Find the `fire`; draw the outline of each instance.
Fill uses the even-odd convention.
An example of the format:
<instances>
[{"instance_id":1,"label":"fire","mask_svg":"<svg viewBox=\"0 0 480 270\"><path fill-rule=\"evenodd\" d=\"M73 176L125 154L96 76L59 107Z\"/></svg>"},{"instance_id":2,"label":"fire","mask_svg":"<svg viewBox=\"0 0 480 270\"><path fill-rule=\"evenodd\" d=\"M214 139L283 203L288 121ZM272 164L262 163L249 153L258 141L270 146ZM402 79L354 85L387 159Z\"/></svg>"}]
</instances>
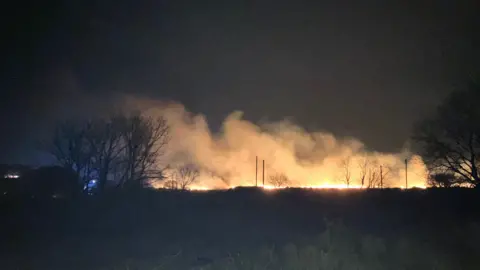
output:
<instances>
[{"instance_id":1,"label":"fire","mask_svg":"<svg viewBox=\"0 0 480 270\"><path fill-rule=\"evenodd\" d=\"M329 183L324 183L326 184L312 185L290 186L284 186L278 187L280 186L266 185L262 186L261 184L258 188L262 188L266 190L274 190L290 188L314 189L336 189L343 190L350 189L352 190L367 189L367 187L363 187L359 185L334 184ZM256 186L249 185L229 186L231 187L218 188L206 186L198 185L193 185L187 188L187 189L191 191L203 191L218 190L222 190L233 189L241 187L254 187ZM413 186L409 188L427 189L427 186ZM163 186L159 185L153 188L166 188ZM405 186L400 186L399 189L405 189Z\"/></svg>"},{"instance_id":2,"label":"fire","mask_svg":"<svg viewBox=\"0 0 480 270\"><path fill-rule=\"evenodd\" d=\"M187 189L194 191L202 191L215 190L212 188L208 188L210 187L204 186L195 185L190 187Z\"/></svg>"},{"instance_id":3,"label":"fire","mask_svg":"<svg viewBox=\"0 0 480 270\"><path fill-rule=\"evenodd\" d=\"M255 185L255 183L244 181L234 181L237 183L231 185L225 184L221 185L217 182L208 182L207 179L202 178L197 181L196 182L185 187L186 190L195 191L227 190L244 187L255 188L255 187L267 190L277 190L290 188L313 189L325 189L348 190L375 189L380 189L380 186L370 187L363 185L363 186L358 183L352 183L348 184L337 181L333 181L329 178L317 179L308 179L311 181L297 182L297 181L286 183L282 185L275 185L272 183L259 183L259 185ZM177 189L180 187L174 187L169 185L169 182L163 181L153 181L150 186L156 189ZM414 185L408 187L407 189L417 188L415 189L426 189L427 185L419 185L417 181ZM405 186L399 185L387 185L383 188L391 188L406 189Z\"/></svg>"},{"instance_id":4,"label":"fire","mask_svg":"<svg viewBox=\"0 0 480 270\"><path fill-rule=\"evenodd\" d=\"M152 116L162 115L168 123L171 138L160 160L159 169L168 165L169 170L175 170L185 165L199 170L199 174L195 181L188 181L187 189L200 191L231 189L237 187L255 186L257 183L266 190L273 190L279 185L294 188L319 189L360 189L369 186L395 188L419 186L423 188L429 171L421 158L410 151L408 144L399 152L382 152L372 151L358 139L347 137L337 137L333 134L322 130L310 131L287 119L279 121L254 123L245 119L240 111L233 112L225 118L217 132L211 130L206 115L189 112L182 104L139 99L130 99L132 106ZM168 188L163 180L151 185L160 188ZM270 179L278 174L283 175L288 179ZM167 169L164 175L170 175ZM169 188L182 188L172 186Z\"/></svg>"},{"instance_id":5,"label":"fire","mask_svg":"<svg viewBox=\"0 0 480 270\"><path fill-rule=\"evenodd\" d=\"M320 185L315 185L295 186L291 186L291 188L295 188L314 189L360 189L363 187L355 185L337 184L322 184ZM262 188L267 189L275 189L290 188L290 186L278 187L270 185L265 185L267 186L261 186Z\"/></svg>"}]
</instances>

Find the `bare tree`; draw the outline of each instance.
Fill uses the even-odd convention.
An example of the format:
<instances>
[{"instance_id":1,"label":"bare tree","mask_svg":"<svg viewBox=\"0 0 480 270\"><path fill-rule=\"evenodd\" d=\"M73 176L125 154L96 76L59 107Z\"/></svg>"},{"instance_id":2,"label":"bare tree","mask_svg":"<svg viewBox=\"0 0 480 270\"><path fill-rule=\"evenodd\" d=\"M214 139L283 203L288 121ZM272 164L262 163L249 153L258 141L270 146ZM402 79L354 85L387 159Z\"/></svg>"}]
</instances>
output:
<instances>
[{"instance_id":1,"label":"bare tree","mask_svg":"<svg viewBox=\"0 0 480 270\"><path fill-rule=\"evenodd\" d=\"M273 186L278 188L280 187L284 187L291 183L290 182L290 181L286 175L282 173L277 173L275 174L270 176L269 183Z\"/></svg>"},{"instance_id":2,"label":"bare tree","mask_svg":"<svg viewBox=\"0 0 480 270\"><path fill-rule=\"evenodd\" d=\"M342 175L341 176L341 180L349 187L351 183L351 160L351 156L347 157L340 162L341 171Z\"/></svg>"},{"instance_id":3,"label":"bare tree","mask_svg":"<svg viewBox=\"0 0 480 270\"><path fill-rule=\"evenodd\" d=\"M54 157L61 166L72 170L76 172L80 179L84 180L88 177L89 171L89 165L92 154L86 136L86 127L83 122L79 122L72 120L64 121L57 124L54 129L52 139L41 143L41 148L54 156Z\"/></svg>"},{"instance_id":4,"label":"bare tree","mask_svg":"<svg viewBox=\"0 0 480 270\"><path fill-rule=\"evenodd\" d=\"M454 174L450 173L436 173L428 176L427 182L428 186L432 187L443 188L450 188L458 185L460 181L459 180Z\"/></svg>"},{"instance_id":5,"label":"bare tree","mask_svg":"<svg viewBox=\"0 0 480 270\"><path fill-rule=\"evenodd\" d=\"M388 187L388 181L390 177L391 169L389 166L381 165L380 164L379 173L379 182L380 180L379 187L381 188Z\"/></svg>"},{"instance_id":6,"label":"bare tree","mask_svg":"<svg viewBox=\"0 0 480 270\"><path fill-rule=\"evenodd\" d=\"M140 186L144 185L147 179L163 177L163 172L165 168L161 168L159 159L164 153L165 148L169 140L169 127L165 119L161 116L156 118L145 116L138 113L123 118L123 127L120 135L125 146L124 151L124 157L123 164L124 174L121 180L121 185L127 184Z\"/></svg>"},{"instance_id":7,"label":"bare tree","mask_svg":"<svg viewBox=\"0 0 480 270\"><path fill-rule=\"evenodd\" d=\"M199 175L200 177L200 172L198 168L195 166L191 164L187 164L179 167L173 172L171 179L171 184L176 183L173 185L177 188L184 190L188 189L191 185L197 182Z\"/></svg>"},{"instance_id":8,"label":"bare tree","mask_svg":"<svg viewBox=\"0 0 480 270\"><path fill-rule=\"evenodd\" d=\"M121 117L118 115L114 115L107 119L99 118L89 122L87 125L86 139L89 144L91 152L90 159L90 166L97 171L98 175L99 185L100 190L104 190L107 180L108 174L112 172L121 159L125 146L122 142L121 131Z\"/></svg>"},{"instance_id":9,"label":"bare tree","mask_svg":"<svg viewBox=\"0 0 480 270\"><path fill-rule=\"evenodd\" d=\"M380 187L380 179L378 169L374 167L372 167L368 169L366 176L367 184L367 188L376 188Z\"/></svg>"},{"instance_id":10,"label":"bare tree","mask_svg":"<svg viewBox=\"0 0 480 270\"><path fill-rule=\"evenodd\" d=\"M477 83L472 83L468 89L452 93L438 108L436 115L419 123L415 129L414 138L421 148L421 154L431 173L444 172L448 172L454 174L463 183L479 187L480 181L479 171L480 167L480 106L477 104L480 99L480 85Z\"/></svg>"},{"instance_id":11,"label":"bare tree","mask_svg":"<svg viewBox=\"0 0 480 270\"><path fill-rule=\"evenodd\" d=\"M388 186L388 181L390 178L390 174L391 170L388 166L380 165L372 166L374 165L367 167L366 179L365 179L367 183L367 188L383 188Z\"/></svg>"},{"instance_id":12,"label":"bare tree","mask_svg":"<svg viewBox=\"0 0 480 270\"><path fill-rule=\"evenodd\" d=\"M175 180L169 180L165 181L163 186L164 188L174 190L179 189L178 184Z\"/></svg>"},{"instance_id":13,"label":"bare tree","mask_svg":"<svg viewBox=\"0 0 480 270\"><path fill-rule=\"evenodd\" d=\"M85 183L95 172L99 182L99 188L103 190L109 175L118 176L119 186L126 184L142 186L146 180L154 178L162 180L164 168L160 167L159 159L163 154L169 139L167 121L162 117L154 118L145 116L139 113L130 115L123 113L118 113L104 118L99 117L89 121L67 121L59 123L56 127L51 141L43 145L44 149L53 155L62 166L73 169Z\"/></svg>"},{"instance_id":14,"label":"bare tree","mask_svg":"<svg viewBox=\"0 0 480 270\"><path fill-rule=\"evenodd\" d=\"M367 178L369 167L369 161L367 157L365 157L361 161L360 160L358 165L360 170L360 176L359 176L362 189L365 185L365 181Z\"/></svg>"}]
</instances>

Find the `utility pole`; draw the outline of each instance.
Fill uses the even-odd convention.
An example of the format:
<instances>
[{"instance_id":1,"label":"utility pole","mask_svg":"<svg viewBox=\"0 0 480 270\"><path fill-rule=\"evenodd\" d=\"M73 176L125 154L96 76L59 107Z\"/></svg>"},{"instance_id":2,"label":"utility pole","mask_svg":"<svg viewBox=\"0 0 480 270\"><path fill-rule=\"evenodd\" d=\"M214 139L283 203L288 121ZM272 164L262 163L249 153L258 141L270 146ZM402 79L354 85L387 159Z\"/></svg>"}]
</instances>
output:
<instances>
[{"instance_id":1,"label":"utility pole","mask_svg":"<svg viewBox=\"0 0 480 270\"><path fill-rule=\"evenodd\" d=\"M263 171L262 178L263 186L265 186L265 180L264 182L265 178L265 160L263 160L263 169L262 173Z\"/></svg>"},{"instance_id":2,"label":"utility pole","mask_svg":"<svg viewBox=\"0 0 480 270\"><path fill-rule=\"evenodd\" d=\"M380 188L383 189L383 170L381 169L383 169L381 165L380 168Z\"/></svg>"},{"instance_id":3,"label":"utility pole","mask_svg":"<svg viewBox=\"0 0 480 270\"><path fill-rule=\"evenodd\" d=\"M258 185L258 178L257 180L258 172L258 156L256 156L256 165L255 184L256 188Z\"/></svg>"},{"instance_id":4,"label":"utility pole","mask_svg":"<svg viewBox=\"0 0 480 270\"><path fill-rule=\"evenodd\" d=\"M408 174L407 176L408 170L408 161L409 160L405 159L405 189L408 189Z\"/></svg>"}]
</instances>

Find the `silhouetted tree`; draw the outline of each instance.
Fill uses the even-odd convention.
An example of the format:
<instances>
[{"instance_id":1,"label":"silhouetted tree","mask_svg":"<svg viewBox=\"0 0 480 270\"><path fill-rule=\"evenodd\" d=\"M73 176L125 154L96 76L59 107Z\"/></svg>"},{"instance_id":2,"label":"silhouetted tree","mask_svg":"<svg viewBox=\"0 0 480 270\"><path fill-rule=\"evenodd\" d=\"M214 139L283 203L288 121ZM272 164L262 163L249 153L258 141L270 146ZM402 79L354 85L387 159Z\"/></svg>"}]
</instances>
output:
<instances>
[{"instance_id":1,"label":"silhouetted tree","mask_svg":"<svg viewBox=\"0 0 480 270\"><path fill-rule=\"evenodd\" d=\"M381 165L378 172L379 173L380 187L381 188L388 187L388 181L390 177L390 174L391 170L389 166Z\"/></svg>"},{"instance_id":2,"label":"silhouetted tree","mask_svg":"<svg viewBox=\"0 0 480 270\"><path fill-rule=\"evenodd\" d=\"M367 188L383 188L388 186L388 181L390 177L390 173L391 169L387 166L383 165L372 165L367 168L366 180L367 182Z\"/></svg>"},{"instance_id":3,"label":"silhouetted tree","mask_svg":"<svg viewBox=\"0 0 480 270\"><path fill-rule=\"evenodd\" d=\"M52 139L42 143L41 147L52 155L62 167L68 168L75 171L79 177L86 178L88 174L84 171L88 169L92 154L87 137L87 127L85 123L79 121L69 120L58 123L54 129Z\"/></svg>"},{"instance_id":4,"label":"silhouetted tree","mask_svg":"<svg viewBox=\"0 0 480 270\"><path fill-rule=\"evenodd\" d=\"M360 160L358 165L360 173L359 178L360 178L360 182L362 189L365 185L365 181L367 178L369 166L369 161L367 157L366 157L361 160Z\"/></svg>"},{"instance_id":5,"label":"silhouetted tree","mask_svg":"<svg viewBox=\"0 0 480 270\"><path fill-rule=\"evenodd\" d=\"M131 114L117 113L106 117L99 117L85 121L66 121L59 123L56 127L51 141L43 144L44 148L54 156L62 167L74 170L85 183L92 177L98 178L100 191L105 187L109 175L116 179L119 186L143 186L148 179L157 178L163 178L164 168L161 168L159 159L163 154L169 139L167 121L162 117L148 117L140 113Z\"/></svg>"},{"instance_id":6,"label":"silhouetted tree","mask_svg":"<svg viewBox=\"0 0 480 270\"><path fill-rule=\"evenodd\" d=\"M446 188L448 188L456 186L459 184L459 180L454 174L450 173L437 173L429 176L427 181L427 185L431 187Z\"/></svg>"},{"instance_id":7,"label":"silhouetted tree","mask_svg":"<svg viewBox=\"0 0 480 270\"><path fill-rule=\"evenodd\" d=\"M479 170L480 140L480 107L478 103L480 100L480 88L478 83L473 83L465 90L452 93L438 108L437 112L434 116L419 123L415 129L414 138L421 146L421 154L429 169L432 173L441 172L449 172L455 174L458 178L460 182L476 186L480 184Z\"/></svg>"},{"instance_id":8,"label":"silhouetted tree","mask_svg":"<svg viewBox=\"0 0 480 270\"><path fill-rule=\"evenodd\" d=\"M160 116L155 118L136 113L123 118L123 123L120 135L124 144L125 144L123 166L124 174L121 180L121 185L125 184L143 186L148 179L155 178L163 178L163 173L165 168L161 168L159 164L160 162L159 158L164 154L165 148L169 140L169 127L165 118Z\"/></svg>"},{"instance_id":9,"label":"silhouetted tree","mask_svg":"<svg viewBox=\"0 0 480 270\"><path fill-rule=\"evenodd\" d=\"M173 187L184 190L188 189L191 185L197 182L199 175L200 177L200 172L198 168L195 166L191 164L187 164L177 168L172 174L171 179L167 182L171 188L172 187Z\"/></svg>"},{"instance_id":10,"label":"silhouetted tree","mask_svg":"<svg viewBox=\"0 0 480 270\"><path fill-rule=\"evenodd\" d=\"M82 182L88 181L92 167L91 165L93 154L90 142L88 136L89 122L76 119L70 119L59 122L55 127L51 139L41 142L40 145L41 149L52 155L60 166L74 171Z\"/></svg>"},{"instance_id":11,"label":"silhouetted tree","mask_svg":"<svg viewBox=\"0 0 480 270\"><path fill-rule=\"evenodd\" d=\"M278 188L287 186L290 182L290 181L286 175L282 173L275 173L275 174L270 176L269 181L269 183L273 186Z\"/></svg>"},{"instance_id":12,"label":"silhouetted tree","mask_svg":"<svg viewBox=\"0 0 480 270\"><path fill-rule=\"evenodd\" d=\"M171 180L166 180L164 183L163 187L167 189L171 189L174 190L179 189L179 187L178 183L174 180L173 179Z\"/></svg>"},{"instance_id":13,"label":"silhouetted tree","mask_svg":"<svg viewBox=\"0 0 480 270\"><path fill-rule=\"evenodd\" d=\"M351 157L346 157L340 162L341 176L341 180L345 183L347 187L349 187L351 183Z\"/></svg>"},{"instance_id":14,"label":"silhouetted tree","mask_svg":"<svg viewBox=\"0 0 480 270\"><path fill-rule=\"evenodd\" d=\"M366 175L367 185L366 187L369 188L379 188L380 186L380 179L379 172L376 167L372 167L370 168L369 168Z\"/></svg>"},{"instance_id":15,"label":"silhouetted tree","mask_svg":"<svg viewBox=\"0 0 480 270\"><path fill-rule=\"evenodd\" d=\"M121 162L122 155L125 150L125 143L123 143L121 135L123 115L113 115L108 118L100 118L87 122L86 139L89 143L90 155L90 160L89 167L97 171L99 183L97 187L101 190L104 189L107 182L107 178L108 176L116 166L115 165Z\"/></svg>"}]
</instances>

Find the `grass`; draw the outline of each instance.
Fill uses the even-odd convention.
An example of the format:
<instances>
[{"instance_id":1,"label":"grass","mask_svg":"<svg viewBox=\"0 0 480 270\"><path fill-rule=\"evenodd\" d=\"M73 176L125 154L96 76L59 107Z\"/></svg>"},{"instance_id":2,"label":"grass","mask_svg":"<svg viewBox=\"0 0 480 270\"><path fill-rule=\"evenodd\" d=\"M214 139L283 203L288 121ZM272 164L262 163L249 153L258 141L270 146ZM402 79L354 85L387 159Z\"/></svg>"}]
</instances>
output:
<instances>
[{"instance_id":1,"label":"grass","mask_svg":"<svg viewBox=\"0 0 480 270\"><path fill-rule=\"evenodd\" d=\"M1 253L2 269L243 269L479 269L478 257L480 240L478 204L479 191L471 189L431 190L313 190L291 189L268 191L251 188L241 188L227 191L193 192L161 191L113 192L101 197L83 198L70 201L58 200L2 202Z\"/></svg>"}]
</instances>

